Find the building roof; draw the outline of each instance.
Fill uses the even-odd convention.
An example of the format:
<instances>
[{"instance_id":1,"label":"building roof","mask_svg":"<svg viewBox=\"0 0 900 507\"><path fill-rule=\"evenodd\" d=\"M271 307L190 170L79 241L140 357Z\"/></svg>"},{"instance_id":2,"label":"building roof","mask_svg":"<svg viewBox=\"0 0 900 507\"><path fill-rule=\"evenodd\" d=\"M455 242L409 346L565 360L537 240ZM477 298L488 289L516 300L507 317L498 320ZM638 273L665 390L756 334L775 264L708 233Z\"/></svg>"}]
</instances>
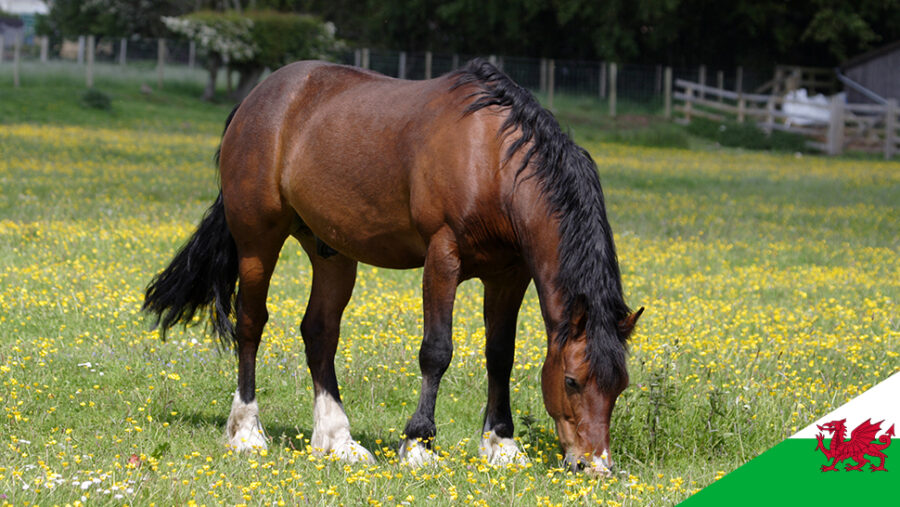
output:
<instances>
[{"instance_id":1,"label":"building roof","mask_svg":"<svg viewBox=\"0 0 900 507\"><path fill-rule=\"evenodd\" d=\"M37 13L46 14L48 10L47 4L41 0L0 0L0 10L11 13L20 14L33 14Z\"/></svg>"},{"instance_id":2,"label":"building roof","mask_svg":"<svg viewBox=\"0 0 900 507\"><path fill-rule=\"evenodd\" d=\"M865 63L876 58L899 51L900 51L900 40L894 42L859 55L846 61L841 65L841 69L844 70L852 68Z\"/></svg>"},{"instance_id":3,"label":"building roof","mask_svg":"<svg viewBox=\"0 0 900 507\"><path fill-rule=\"evenodd\" d=\"M22 19L18 17L4 17L0 14L0 31L5 28L11 28L16 29L21 28L25 25Z\"/></svg>"}]
</instances>

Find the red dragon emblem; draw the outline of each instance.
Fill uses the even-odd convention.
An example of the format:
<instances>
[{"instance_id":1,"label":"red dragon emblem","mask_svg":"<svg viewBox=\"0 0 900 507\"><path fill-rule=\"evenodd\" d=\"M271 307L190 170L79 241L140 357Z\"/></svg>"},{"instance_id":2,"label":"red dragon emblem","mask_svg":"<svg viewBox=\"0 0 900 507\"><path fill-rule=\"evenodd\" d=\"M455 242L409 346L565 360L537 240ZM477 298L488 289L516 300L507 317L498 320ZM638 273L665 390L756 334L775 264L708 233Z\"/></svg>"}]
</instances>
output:
<instances>
[{"instance_id":1,"label":"red dragon emblem","mask_svg":"<svg viewBox=\"0 0 900 507\"><path fill-rule=\"evenodd\" d=\"M881 451L889 446L894 435L894 425L879 437L877 443L873 442L884 421L872 424L869 419L852 430L849 440L844 440L846 433L845 418L818 425L819 430L833 433L829 449L825 449L823 433L817 435L818 444L816 450L822 451L828 459L834 461L829 465L822 465L821 471L837 471L837 463L851 458L857 465L846 465L844 470L861 470L864 465L870 461L866 456L881 458L878 466L870 465L871 471L887 471L885 464L886 455Z\"/></svg>"}]
</instances>

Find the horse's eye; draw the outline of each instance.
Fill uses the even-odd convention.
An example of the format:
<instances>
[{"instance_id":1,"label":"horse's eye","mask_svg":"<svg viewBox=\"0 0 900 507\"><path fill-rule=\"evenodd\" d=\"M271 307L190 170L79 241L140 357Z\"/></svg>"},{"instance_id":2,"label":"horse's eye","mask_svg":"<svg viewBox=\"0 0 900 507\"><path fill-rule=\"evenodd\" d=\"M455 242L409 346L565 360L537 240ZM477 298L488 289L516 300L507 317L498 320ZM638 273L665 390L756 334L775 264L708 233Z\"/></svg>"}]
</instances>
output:
<instances>
[{"instance_id":1,"label":"horse's eye","mask_svg":"<svg viewBox=\"0 0 900 507\"><path fill-rule=\"evenodd\" d=\"M565 377L565 383L567 388L576 391L580 390L580 387L578 383L574 378L570 377L566 376L568 377Z\"/></svg>"}]
</instances>

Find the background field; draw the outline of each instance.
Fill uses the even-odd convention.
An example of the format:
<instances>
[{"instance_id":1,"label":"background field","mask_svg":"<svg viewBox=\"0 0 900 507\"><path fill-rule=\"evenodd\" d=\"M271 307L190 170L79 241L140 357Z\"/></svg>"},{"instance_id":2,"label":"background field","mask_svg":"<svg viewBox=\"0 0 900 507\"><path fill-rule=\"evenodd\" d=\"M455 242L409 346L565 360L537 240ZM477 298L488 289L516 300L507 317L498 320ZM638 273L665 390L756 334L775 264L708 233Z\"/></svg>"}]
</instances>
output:
<instances>
[{"instance_id":1,"label":"background field","mask_svg":"<svg viewBox=\"0 0 900 507\"><path fill-rule=\"evenodd\" d=\"M546 342L535 293L531 290L521 311L513 385L513 405L518 437L532 460L526 467L491 468L478 458L477 443L486 391L480 285L475 281L462 284L456 303L453 362L443 382L437 408L439 464L414 471L398 464L395 454L400 432L416 404L419 382L416 355L421 333L420 271L401 272L363 267L343 324L337 367L354 435L378 456L375 466L347 466L310 456L307 446L311 431L312 393L298 329L310 283L310 267L296 244L287 243L270 290L270 314L258 369L260 415L273 442L265 455L237 456L224 448L224 425L234 388L236 364L230 354L218 352L201 327L175 332L162 344L138 312L144 287L190 233L217 192L212 157L229 105L200 104L201 81L188 76L148 95L139 90L143 75L99 75L96 86L113 97L111 112L84 108L80 76L59 68L12 89L7 75L0 73L0 401L0 504L57 503L122 504L247 503L378 504L425 503L551 504L589 502L666 505L676 503L897 370L900 333L900 163L724 150L641 147L647 138L599 120L582 102L557 98L560 118L596 159L607 198L629 304L647 307L630 347L631 385L616 404L612 438L615 478L600 482L562 472L555 430L542 405L538 379Z\"/></svg>"}]
</instances>

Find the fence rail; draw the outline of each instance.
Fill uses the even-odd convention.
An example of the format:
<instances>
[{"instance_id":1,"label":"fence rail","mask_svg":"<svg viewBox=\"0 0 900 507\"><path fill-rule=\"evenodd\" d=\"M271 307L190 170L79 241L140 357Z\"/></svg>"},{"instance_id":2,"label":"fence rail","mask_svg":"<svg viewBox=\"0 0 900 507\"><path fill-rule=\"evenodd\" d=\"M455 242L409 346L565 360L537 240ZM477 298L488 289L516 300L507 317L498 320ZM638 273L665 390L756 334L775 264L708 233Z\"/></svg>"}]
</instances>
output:
<instances>
[{"instance_id":1,"label":"fence rail","mask_svg":"<svg viewBox=\"0 0 900 507\"><path fill-rule=\"evenodd\" d=\"M425 51L409 52L370 48L358 48L345 51L336 57L339 62L371 69L387 75L412 79L423 79L440 75L455 69L476 56L488 57L522 86L543 93L548 101L553 94L579 95L610 103L610 114L616 111L615 100L661 108L667 92L671 90L666 81L666 66L653 64L634 64L623 62L548 59L524 57L434 53ZM161 45L158 39L94 37L94 51L89 51L91 36L86 35L73 40L51 43L46 37L34 37L20 43L18 51L9 44L0 48L0 66L14 60L14 54L20 54L22 61L70 60L86 67L92 55L94 63L111 63L125 66L139 61L144 65L155 63L165 66L184 65L191 67L204 67L206 60L204 54L188 41L168 38ZM742 68L726 72L701 65L697 67L676 67L671 70L672 79L679 78L705 82L715 80L723 86L752 89L771 75ZM165 54L160 55L161 46Z\"/></svg>"},{"instance_id":2,"label":"fence rail","mask_svg":"<svg viewBox=\"0 0 900 507\"><path fill-rule=\"evenodd\" d=\"M765 82L766 75L739 67L728 73L701 65L693 68L674 68L658 65L498 56L488 56L491 60L524 87L540 92L547 107L553 109L554 94L586 96L607 103L610 116L617 115L617 101L624 100L648 108L648 112L662 112L667 119L675 112L680 122L689 122L694 116L719 121L734 119L739 122L752 121L768 132L776 130L796 133L807 138L807 145L833 155L848 149L883 152L886 158L900 154L900 121L896 101L885 105L845 104L834 100L826 105L804 104L800 111L796 107L801 103L785 98L783 93L803 86L824 91L833 91L836 83L828 69L777 66L774 78ZM85 36L52 47L46 37L33 38L28 45L17 39L11 48L0 45L0 66L12 61L15 87L20 81L19 63L24 60L45 62L54 59L72 59L85 67L85 85L92 86L94 62L107 62L123 66L134 61L155 62L158 88L164 86L166 66L203 67L206 58L190 41L129 38L117 39ZM359 48L338 54L337 61L378 71L384 74L409 79L425 79L449 72L475 56L471 55L396 51L366 48ZM226 73L226 83L230 83L230 73Z\"/></svg>"},{"instance_id":3,"label":"fence rail","mask_svg":"<svg viewBox=\"0 0 900 507\"><path fill-rule=\"evenodd\" d=\"M768 132L776 130L798 134L807 138L807 146L831 154L838 154L848 149L883 153L886 160L900 153L900 135L897 131L900 124L900 108L895 100L890 100L886 105L872 104L845 104L841 98L834 96L825 104L796 100L788 96L753 93L744 93L713 87L677 78L673 98L681 103L675 105L674 110L681 115L676 121L688 124L694 116L720 122L735 120L740 123L751 120Z\"/></svg>"}]
</instances>

